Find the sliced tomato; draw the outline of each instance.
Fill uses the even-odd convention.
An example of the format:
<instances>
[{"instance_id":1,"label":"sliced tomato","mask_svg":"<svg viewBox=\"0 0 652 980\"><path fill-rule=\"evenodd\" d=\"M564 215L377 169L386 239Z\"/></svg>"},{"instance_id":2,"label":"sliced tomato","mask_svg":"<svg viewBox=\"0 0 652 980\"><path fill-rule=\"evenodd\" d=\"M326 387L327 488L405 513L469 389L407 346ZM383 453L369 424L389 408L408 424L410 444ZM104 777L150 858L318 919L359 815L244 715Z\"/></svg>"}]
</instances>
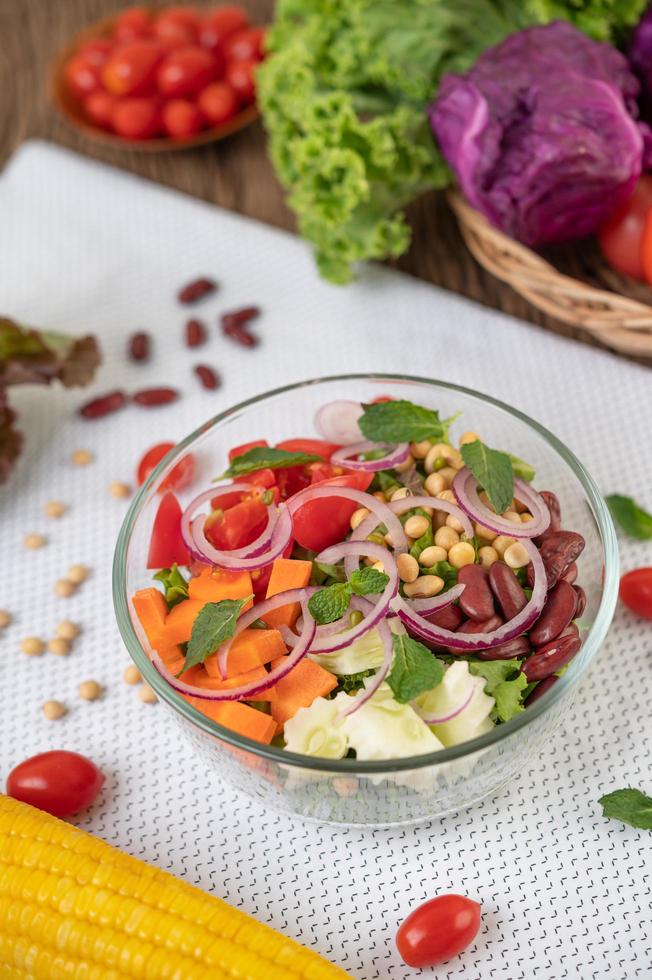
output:
<instances>
[{"instance_id":1,"label":"sliced tomato","mask_svg":"<svg viewBox=\"0 0 652 980\"><path fill-rule=\"evenodd\" d=\"M190 560L190 554L183 540L181 532L181 525L182 509L174 493L168 491L162 498L153 525L148 558L147 568L167 568L174 564L187 565Z\"/></svg>"},{"instance_id":2,"label":"sliced tomato","mask_svg":"<svg viewBox=\"0 0 652 980\"><path fill-rule=\"evenodd\" d=\"M294 536L297 543L305 548L318 552L343 540L350 529L350 518L359 505L342 497L333 497L329 499L320 499L307 502L294 514ZM348 487L363 491L367 490L373 478L373 473L349 473L343 475L316 481L313 485L326 487L331 486Z\"/></svg>"},{"instance_id":3,"label":"sliced tomato","mask_svg":"<svg viewBox=\"0 0 652 980\"><path fill-rule=\"evenodd\" d=\"M235 457L240 456L244 454L251 449L261 447L268 447L269 443L265 440L256 440L232 448L228 454L229 462L232 462Z\"/></svg>"},{"instance_id":4,"label":"sliced tomato","mask_svg":"<svg viewBox=\"0 0 652 980\"><path fill-rule=\"evenodd\" d=\"M276 448L290 452L311 454L320 456L323 460L329 460L334 452L341 448L339 445L321 440L305 438L307 439L290 439L277 443Z\"/></svg>"},{"instance_id":5,"label":"sliced tomato","mask_svg":"<svg viewBox=\"0 0 652 980\"><path fill-rule=\"evenodd\" d=\"M206 537L214 547L220 550L230 550L245 547L252 542L263 532L268 520L267 509L262 500L250 498L237 503L226 510L217 510L208 517L204 526Z\"/></svg>"}]
</instances>

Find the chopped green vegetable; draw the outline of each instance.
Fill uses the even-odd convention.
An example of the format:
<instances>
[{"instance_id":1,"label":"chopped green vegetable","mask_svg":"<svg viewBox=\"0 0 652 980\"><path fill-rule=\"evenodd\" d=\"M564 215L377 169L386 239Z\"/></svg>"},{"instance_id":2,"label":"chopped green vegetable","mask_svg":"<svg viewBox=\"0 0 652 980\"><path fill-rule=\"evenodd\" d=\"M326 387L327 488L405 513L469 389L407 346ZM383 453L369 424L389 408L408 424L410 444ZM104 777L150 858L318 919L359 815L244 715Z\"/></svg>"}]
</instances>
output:
<instances>
[{"instance_id":1,"label":"chopped green vegetable","mask_svg":"<svg viewBox=\"0 0 652 980\"><path fill-rule=\"evenodd\" d=\"M461 446L461 452L465 465L469 468L479 484L485 491L497 514L501 514L511 506L514 492L514 476L510 457L505 453L489 448L480 439Z\"/></svg>"},{"instance_id":2,"label":"chopped green vegetable","mask_svg":"<svg viewBox=\"0 0 652 980\"><path fill-rule=\"evenodd\" d=\"M527 482L531 482L534 478L536 474L536 470L530 464L511 454L507 454L511 463L514 476L521 478Z\"/></svg>"},{"instance_id":3,"label":"chopped green vegetable","mask_svg":"<svg viewBox=\"0 0 652 980\"><path fill-rule=\"evenodd\" d=\"M490 715L494 706L494 700L484 692L480 683L470 676L468 662L461 658L454 658L452 663L446 668L441 684L417 699L414 706L422 717L430 720L448 718L448 720L436 722L430 727L445 746L455 745L483 734L494 727ZM466 706L459 711L461 703Z\"/></svg>"},{"instance_id":4,"label":"chopped green vegetable","mask_svg":"<svg viewBox=\"0 0 652 980\"><path fill-rule=\"evenodd\" d=\"M263 469L280 469L304 465L322 460L318 455L307 453L291 452L271 447L254 447L246 452L233 458L230 465L220 478L242 476Z\"/></svg>"},{"instance_id":5,"label":"chopped green vegetable","mask_svg":"<svg viewBox=\"0 0 652 980\"><path fill-rule=\"evenodd\" d=\"M448 428L452 420L440 420L438 411L420 406L406 400L394 400L365 405L363 413L358 420L358 425L365 438L372 441L391 443L418 442L430 439L443 442L448 436Z\"/></svg>"},{"instance_id":6,"label":"chopped green vegetable","mask_svg":"<svg viewBox=\"0 0 652 980\"><path fill-rule=\"evenodd\" d=\"M376 667L371 669L363 670L353 674L339 675L338 686L335 693L342 691L348 694L357 692L360 688L364 686L364 679L376 673Z\"/></svg>"},{"instance_id":7,"label":"chopped green vegetable","mask_svg":"<svg viewBox=\"0 0 652 980\"><path fill-rule=\"evenodd\" d=\"M377 629L372 629L361 636L348 646L335 652L326 654L309 654L310 659L319 664L338 676L353 675L369 671L374 672L383 664L384 654L384 647Z\"/></svg>"},{"instance_id":8,"label":"chopped green vegetable","mask_svg":"<svg viewBox=\"0 0 652 980\"><path fill-rule=\"evenodd\" d=\"M195 619L187 649L183 672L196 665L204 662L206 658L216 651L223 642L234 635L238 617L241 611L254 596L250 596L240 599L227 599L216 602L206 603Z\"/></svg>"},{"instance_id":9,"label":"chopped green vegetable","mask_svg":"<svg viewBox=\"0 0 652 980\"><path fill-rule=\"evenodd\" d=\"M383 683L370 699L354 713L350 714L342 720L341 725L358 760L383 759L393 759L435 751L443 745L409 704L397 703L388 684ZM341 698L343 707L349 695L341 694L332 704L337 703Z\"/></svg>"},{"instance_id":10,"label":"chopped green vegetable","mask_svg":"<svg viewBox=\"0 0 652 980\"><path fill-rule=\"evenodd\" d=\"M652 515L639 506L632 498L620 495L614 494L605 498L614 519L627 534L636 539L645 540L652 538Z\"/></svg>"},{"instance_id":11,"label":"chopped green vegetable","mask_svg":"<svg viewBox=\"0 0 652 980\"><path fill-rule=\"evenodd\" d=\"M376 472L369 488L369 492L381 491L385 493L396 490L402 485L397 477L394 470L389 469Z\"/></svg>"},{"instance_id":12,"label":"chopped green vegetable","mask_svg":"<svg viewBox=\"0 0 652 980\"><path fill-rule=\"evenodd\" d=\"M434 566L422 569L422 573L428 575L435 575L443 579L444 583L444 591L446 591L451 587L457 583L458 574L458 570L447 561L438 561Z\"/></svg>"},{"instance_id":13,"label":"chopped green vegetable","mask_svg":"<svg viewBox=\"0 0 652 980\"><path fill-rule=\"evenodd\" d=\"M617 819L635 828L647 830L652 830L652 798L636 788L623 788L602 796L598 801L603 806L603 815L608 818Z\"/></svg>"},{"instance_id":14,"label":"chopped green vegetable","mask_svg":"<svg viewBox=\"0 0 652 980\"><path fill-rule=\"evenodd\" d=\"M522 703L528 686L527 677L520 671L521 661L517 659L512 660L476 661L469 661L469 670L473 675L485 677L485 693L494 698L496 703L493 713L498 720L505 722L525 710Z\"/></svg>"},{"instance_id":15,"label":"chopped green vegetable","mask_svg":"<svg viewBox=\"0 0 652 980\"><path fill-rule=\"evenodd\" d=\"M444 675L443 666L429 649L406 634L394 634L393 639L394 659L387 680L397 702L402 703L410 702L425 692L434 688L441 682Z\"/></svg>"},{"instance_id":16,"label":"chopped green vegetable","mask_svg":"<svg viewBox=\"0 0 652 980\"><path fill-rule=\"evenodd\" d=\"M153 576L155 580L163 582L165 599L169 609L188 597L188 583L179 570L178 565L174 564L170 568L166 568L159 571Z\"/></svg>"},{"instance_id":17,"label":"chopped green vegetable","mask_svg":"<svg viewBox=\"0 0 652 980\"><path fill-rule=\"evenodd\" d=\"M313 569L310 585L329 585L335 582L346 582L346 574L343 565L334 565L313 561Z\"/></svg>"},{"instance_id":18,"label":"chopped green vegetable","mask_svg":"<svg viewBox=\"0 0 652 980\"><path fill-rule=\"evenodd\" d=\"M429 523L424 534L414 541L410 549L410 555L418 561L423 551L427 548L431 547L434 543L434 533L432 523L430 520Z\"/></svg>"}]
</instances>

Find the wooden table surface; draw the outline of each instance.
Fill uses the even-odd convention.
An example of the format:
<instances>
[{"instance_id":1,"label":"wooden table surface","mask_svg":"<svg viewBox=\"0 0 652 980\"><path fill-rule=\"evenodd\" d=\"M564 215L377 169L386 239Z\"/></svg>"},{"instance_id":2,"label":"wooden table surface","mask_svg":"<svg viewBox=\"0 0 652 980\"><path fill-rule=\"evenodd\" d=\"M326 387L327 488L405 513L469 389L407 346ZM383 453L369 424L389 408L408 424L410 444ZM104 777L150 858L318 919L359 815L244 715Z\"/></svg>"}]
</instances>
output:
<instances>
[{"instance_id":1,"label":"wooden table surface","mask_svg":"<svg viewBox=\"0 0 652 980\"><path fill-rule=\"evenodd\" d=\"M86 139L61 120L49 102L47 87L48 66L57 52L78 30L128 5L120 0L0 0L0 168L25 138L36 137L47 139L214 203L282 228L294 230L294 217L284 202L284 195L266 155L264 130L260 122L221 143L199 149L155 154L113 149ZM396 264L404 271L565 335L591 341L585 334L539 313L509 288L485 272L467 252L443 195L432 192L412 204L408 212L414 230L411 250ZM243 0L252 17L262 22L271 20L273 0Z\"/></svg>"}]
</instances>

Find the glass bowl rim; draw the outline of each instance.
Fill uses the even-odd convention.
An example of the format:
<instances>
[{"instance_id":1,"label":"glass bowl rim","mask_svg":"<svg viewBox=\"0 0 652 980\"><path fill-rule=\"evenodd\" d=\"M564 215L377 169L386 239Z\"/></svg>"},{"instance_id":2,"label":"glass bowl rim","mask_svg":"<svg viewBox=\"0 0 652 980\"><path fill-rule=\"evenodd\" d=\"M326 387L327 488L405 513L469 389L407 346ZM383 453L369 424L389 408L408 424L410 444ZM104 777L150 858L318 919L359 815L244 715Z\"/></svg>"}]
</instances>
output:
<instances>
[{"instance_id":1,"label":"glass bowl rim","mask_svg":"<svg viewBox=\"0 0 652 980\"><path fill-rule=\"evenodd\" d=\"M602 645L613 616L617 599L619 578L619 556L616 533L608 507L594 480L572 451L545 427L524 413L502 401L475 389L431 378L382 372L378 373L356 373L318 377L277 387L246 399L212 417L175 445L159 463L136 493L120 529L114 555L112 580L114 608L121 637L130 655L143 677L159 696L193 725L222 742L273 762L308 770L337 774L364 775L396 773L449 763L489 748L512 735L544 714L583 676ZM153 666L134 629L129 612L129 599L126 588L126 558L133 528L148 498L149 490L183 453L189 450L197 439L234 414L268 399L293 391L326 383L349 381L409 382L460 393L486 402L520 421L540 435L569 467L582 486L598 529L604 551L604 577L602 597L594 622L584 640L581 666L573 662L556 683L528 709L480 736L462 743L430 753L391 760L366 761L346 758L337 760L308 756L254 741L214 722L190 705L166 683Z\"/></svg>"}]
</instances>

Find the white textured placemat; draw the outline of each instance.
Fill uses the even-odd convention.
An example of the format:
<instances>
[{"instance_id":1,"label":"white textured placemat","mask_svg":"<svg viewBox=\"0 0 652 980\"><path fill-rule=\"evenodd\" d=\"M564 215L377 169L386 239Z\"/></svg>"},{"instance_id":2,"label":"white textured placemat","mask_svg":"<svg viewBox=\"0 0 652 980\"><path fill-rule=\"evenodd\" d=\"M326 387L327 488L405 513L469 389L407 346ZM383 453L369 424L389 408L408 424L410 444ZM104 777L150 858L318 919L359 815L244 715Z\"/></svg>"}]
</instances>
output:
<instances>
[{"instance_id":1,"label":"white textured placemat","mask_svg":"<svg viewBox=\"0 0 652 980\"><path fill-rule=\"evenodd\" d=\"M367 833L317 827L267 812L197 770L167 713L143 705L119 677L128 660L114 623L110 592L110 566L114 541L126 506L105 492L110 480L131 480L140 451L155 440L182 436L211 414L256 392L308 376L355 371L401 371L459 382L494 394L541 420L574 449L605 490L635 494L652 506L652 372L501 316L400 274L370 268L359 283L342 290L319 281L306 246L294 238L40 143L26 144L0 178L0 312L51 328L98 333L107 358L94 390L167 382L185 389L182 402L153 414L130 409L94 426L77 419L73 410L89 394L28 388L11 392L27 434L27 451L9 485L0 490L1 605L15 613L15 623L0 637L0 777L26 755L61 746L89 754L109 775L103 800L79 823L98 835L211 891L337 961L359 980L410 977L394 950L395 928L411 907L438 892L460 891L483 902L483 927L475 946L431 975L458 980L561 980L565 978L620 980L652 977L650 835L601 818L596 798L610 789L633 784L651 792L652 630L619 611L608 641L580 692L575 715L534 765L495 799L425 827ZM259 303L265 313L255 325L264 342L255 350L240 349L214 333L209 347L188 352L179 339L185 316L173 299L178 286L201 273L216 276L222 290L197 313L203 317L243 304ZM85 629L70 658L25 658L17 649L25 634L49 635L63 616L80 621ZM126 336L139 327L156 333L156 356L148 368L125 362ZM87 562L94 574L71 600L54 598L51 585L73 562ZM219 366L225 383L217 394L200 391L190 372L199 360ZM78 701L75 687L88 677L106 684L106 697L96 704ZM62 698L72 709L58 724L45 721L39 707L47 697ZM652 544L625 544L624 568L652 562ZM70 503L70 513L58 522L44 518L41 505L52 497ZM97 462L84 470L71 467L68 454L79 446L95 449ZM25 552L21 540L27 531L44 531L50 542L42 551Z\"/></svg>"}]
</instances>

